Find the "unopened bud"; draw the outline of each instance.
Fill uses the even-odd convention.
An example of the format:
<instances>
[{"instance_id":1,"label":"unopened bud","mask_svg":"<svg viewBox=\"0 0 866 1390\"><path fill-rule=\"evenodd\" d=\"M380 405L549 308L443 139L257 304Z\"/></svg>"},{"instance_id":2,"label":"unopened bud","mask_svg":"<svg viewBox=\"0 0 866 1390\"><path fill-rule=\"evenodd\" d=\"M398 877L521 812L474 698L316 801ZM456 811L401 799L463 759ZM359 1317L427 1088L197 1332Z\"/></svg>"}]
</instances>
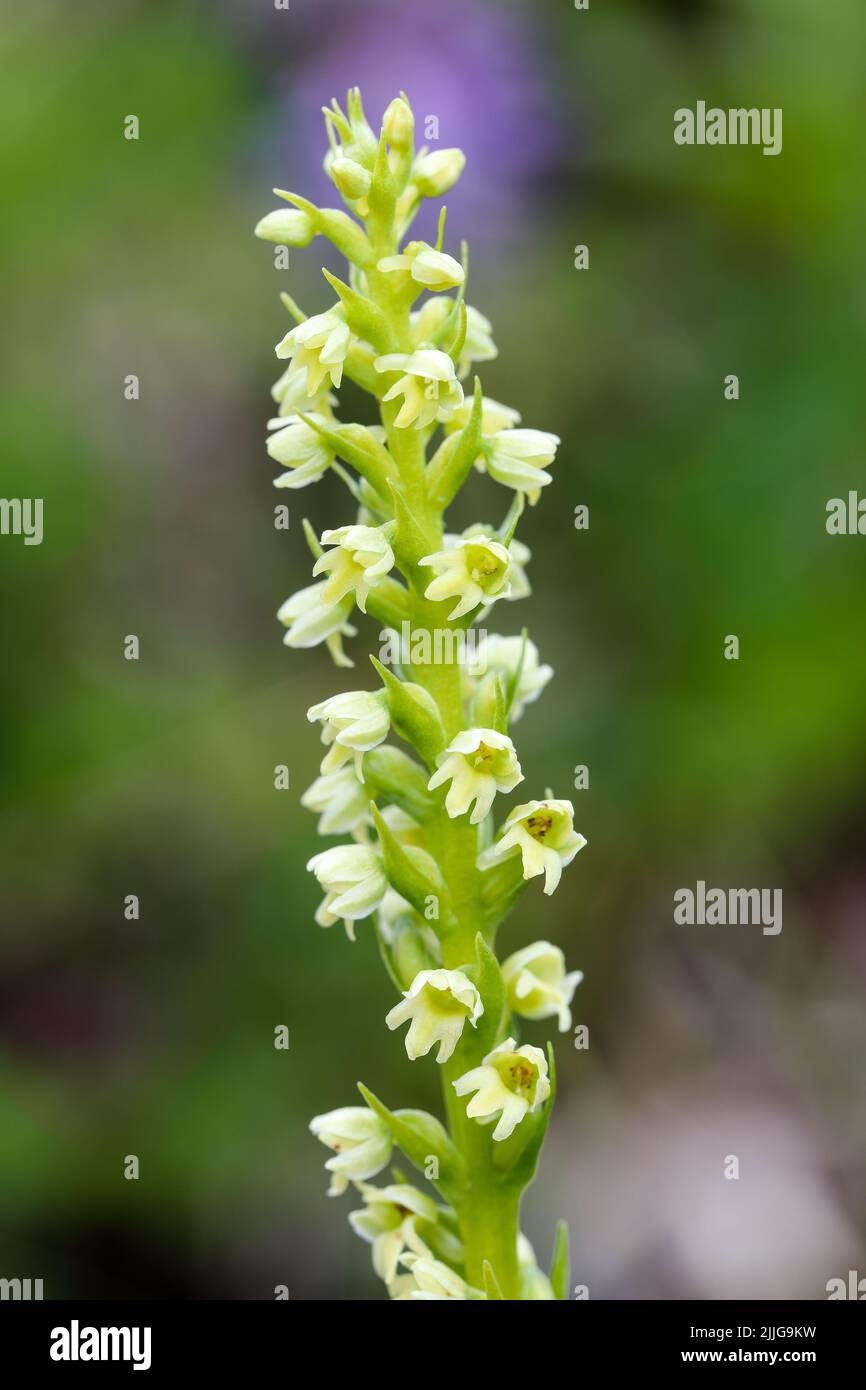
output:
<instances>
[{"instance_id":1,"label":"unopened bud","mask_svg":"<svg viewBox=\"0 0 866 1390\"><path fill-rule=\"evenodd\" d=\"M452 148L433 152L420 156L416 162L413 170L412 179L415 186L422 195L429 198L441 197L452 189L462 174L466 161L463 151L458 148Z\"/></svg>"},{"instance_id":2,"label":"unopened bud","mask_svg":"<svg viewBox=\"0 0 866 1390\"><path fill-rule=\"evenodd\" d=\"M414 135L414 119L412 111L408 104L401 96L391 102L383 117L383 131L387 142L393 151L400 153L404 152L409 147Z\"/></svg>"},{"instance_id":3,"label":"unopened bud","mask_svg":"<svg viewBox=\"0 0 866 1390\"><path fill-rule=\"evenodd\" d=\"M255 228L255 235L261 239L275 243L292 247L306 247L317 233L312 219L307 213L296 209L287 208L273 211L260 220Z\"/></svg>"},{"instance_id":4,"label":"unopened bud","mask_svg":"<svg viewBox=\"0 0 866 1390\"><path fill-rule=\"evenodd\" d=\"M364 198L369 192L372 180L370 172L354 160L346 157L336 157L330 161L328 171L339 192L345 197L352 200Z\"/></svg>"}]
</instances>

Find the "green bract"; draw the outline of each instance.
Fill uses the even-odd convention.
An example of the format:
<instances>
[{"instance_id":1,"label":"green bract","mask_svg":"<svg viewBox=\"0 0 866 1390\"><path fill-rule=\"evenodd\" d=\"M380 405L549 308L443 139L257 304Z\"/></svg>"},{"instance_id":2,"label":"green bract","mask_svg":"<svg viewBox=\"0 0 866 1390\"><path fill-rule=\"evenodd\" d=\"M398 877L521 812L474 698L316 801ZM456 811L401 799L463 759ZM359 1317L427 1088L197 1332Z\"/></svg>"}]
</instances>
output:
<instances>
[{"instance_id":1,"label":"green bract","mask_svg":"<svg viewBox=\"0 0 866 1390\"><path fill-rule=\"evenodd\" d=\"M527 636L503 637L482 630L494 602L527 597L529 552L515 534L525 502L536 503L549 483L559 441L552 433L522 427L519 411L485 396L472 368L497 356L492 323L467 302L467 256L446 248L444 207L436 245L406 238L422 200L447 193L464 172L461 150L415 151L413 111L403 93L389 105L377 138L355 89L325 110L328 145L325 167L347 211L316 207L298 194L279 193L292 207L267 215L255 229L261 238L300 247L323 235L350 263L343 279L325 270L326 303L309 317L287 294L281 297L293 320L275 350L286 366L272 391L279 408L268 443L268 455L286 470L276 484L299 490L335 473L348 490L319 538L305 522L315 580L281 605L286 645L300 649L325 643L337 667L353 665L343 641L355 637L354 612L369 615L382 645L370 652L378 687L319 692L308 718L321 725L326 758L301 803L318 816L321 835L351 836L310 859L323 896L315 919L324 927L342 920L351 939L359 922L364 950L373 936L398 997L386 1020L418 1065L439 1065L447 1124L419 1109L391 1110L363 1085L365 1107L344 1106L312 1120L311 1131L333 1152L327 1163L335 1196L354 1184L363 1203L351 1216L352 1229L372 1246L373 1266L395 1300L565 1299L568 1285L567 1236L560 1226L549 1279L518 1229L521 1196L534 1174L556 1092L552 1053L533 1042L518 1044L516 1018L570 1028L569 1004L578 980L555 945L539 940L514 952L501 969L495 953L496 929L534 877L549 895L585 841L573 828L573 807L551 795L501 809L524 776L510 729L554 674ZM478 523L457 535L447 529L444 514L474 468L488 475L489 511L501 524ZM340 419L336 392L346 378L375 398L380 423L374 427ZM395 1144L430 1187L409 1187L399 1173L381 1188L368 1181L387 1167ZM381 1014L369 1020L387 1036Z\"/></svg>"}]
</instances>

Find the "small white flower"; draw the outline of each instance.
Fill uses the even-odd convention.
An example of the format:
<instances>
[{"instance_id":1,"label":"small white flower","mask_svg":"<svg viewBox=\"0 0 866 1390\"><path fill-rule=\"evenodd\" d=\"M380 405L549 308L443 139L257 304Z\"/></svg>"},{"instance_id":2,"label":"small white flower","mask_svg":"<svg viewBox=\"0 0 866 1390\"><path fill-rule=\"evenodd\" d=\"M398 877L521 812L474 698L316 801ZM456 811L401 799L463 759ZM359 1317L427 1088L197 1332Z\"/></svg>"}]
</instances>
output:
<instances>
[{"instance_id":1,"label":"small white flower","mask_svg":"<svg viewBox=\"0 0 866 1390\"><path fill-rule=\"evenodd\" d=\"M546 1101L550 1093L547 1061L542 1050L529 1044L517 1049L514 1039L508 1038L484 1058L484 1064L471 1070L452 1083L458 1097L477 1092L467 1107L467 1116L487 1123L499 1112L499 1118L492 1136L495 1141L506 1140L525 1116L535 1110Z\"/></svg>"},{"instance_id":2,"label":"small white flower","mask_svg":"<svg viewBox=\"0 0 866 1390\"><path fill-rule=\"evenodd\" d=\"M419 560L419 565L429 567L433 570L435 577L425 590L425 597L433 601L442 601L456 597L459 601L448 615L451 620L461 617L483 603L490 604L499 598L507 597L510 592L512 568L512 561L508 548L490 536L482 534L467 538L461 538L453 545Z\"/></svg>"},{"instance_id":3,"label":"small white flower","mask_svg":"<svg viewBox=\"0 0 866 1390\"><path fill-rule=\"evenodd\" d=\"M428 782L428 789L433 790L447 781L452 781L444 804L450 818L464 814L475 800L475 808L470 818L471 824L478 824L488 814L497 791L509 792L524 779L513 743L508 736L491 729L475 728L458 734L439 759L439 767Z\"/></svg>"},{"instance_id":4,"label":"small white flower","mask_svg":"<svg viewBox=\"0 0 866 1390\"><path fill-rule=\"evenodd\" d=\"M538 941L513 953L503 964L502 971L507 990L508 1002L512 1011L535 1022L556 1015L560 1032L567 1032L571 1026L571 1014L569 1006L576 988L583 979L583 973L579 971L566 973L564 955L560 948L545 941Z\"/></svg>"},{"instance_id":5,"label":"small white flower","mask_svg":"<svg viewBox=\"0 0 866 1390\"><path fill-rule=\"evenodd\" d=\"M340 835L353 832L368 820L370 799L368 793L357 777L352 764L347 764L338 770L318 777L301 797L301 805L305 808L319 814L318 831L319 835Z\"/></svg>"},{"instance_id":6,"label":"small white flower","mask_svg":"<svg viewBox=\"0 0 866 1390\"><path fill-rule=\"evenodd\" d=\"M321 852L310 859L306 868L314 873L326 896L315 914L316 923L328 928L342 917L349 940L354 940L354 922L370 915L383 899L388 886L379 854L367 845L340 845Z\"/></svg>"},{"instance_id":7,"label":"small white flower","mask_svg":"<svg viewBox=\"0 0 866 1390\"><path fill-rule=\"evenodd\" d=\"M446 290L461 285L465 277L463 267L452 257L420 241L409 243L402 254L385 257L378 262L377 269L383 273L406 273L418 284L433 291Z\"/></svg>"},{"instance_id":8,"label":"small white flower","mask_svg":"<svg viewBox=\"0 0 866 1390\"><path fill-rule=\"evenodd\" d=\"M448 148L428 153L426 149L419 152L412 169L412 181L423 197L438 198L450 191L458 181L464 169L466 161L465 153L458 148Z\"/></svg>"},{"instance_id":9,"label":"small white flower","mask_svg":"<svg viewBox=\"0 0 866 1390\"><path fill-rule=\"evenodd\" d=\"M588 841L573 829L573 806L570 801L551 799L542 801L532 801L514 808L503 825L498 840L479 857L479 867L486 868L519 850L522 857L523 878L527 880L545 874L545 895L551 895L559 884L562 868L570 863Z\"/></svg>"},{"instance_id":10,"label":"small white flower","mask_svg":"<svg viewBox=\"0 0 866 1390\"><path fill-rule=\"evenodd\" d=\"M334 547L321 555L314 565L313 574L329 573L329 577L324 587L324 600L329 603L338 603L354 590L355 600L360 610L366 612L367 593L394 567L394 556L384 528L355 524L325 531L321 538L322 545Z\"/></svg>"},{"instance_id":11,"label":"small white flower","mask_svg":"<svg viewBox=\"0 0 866 1390\"><path fill-rule=\"evenodd\" d=\"M261 239L291 247L306 247L315 235L315 226L309 215L305 211L289 208L282 208L268 214L259 221L255 228L255 235Z\"/></svg>"},{"instance_id":12,"label":"small white flower","mask_svg":"<svg viewBox=\"0 0 866 1390\"><path fill-rule=\"evenodd\" d=\"M411 1280L404 1286L398 1278L397 1284L400 1290L392 1289L394 1301L436 1301L467 1300L480 1297L477 1292L472 1291L465 1281L446 1265L438 1261L414 1255L404 1255L399 1262L410 1271Z\"/></svg>"},{"instance_id":13,"label":"small white flower","mask_svg":"<svg viewBox=\"0 0 866 1390\"><path fill-rule=\"evenodd\" d=\"M387 737L390 721L387 693L383 690L343 692L311 707L306 714L310 722L322 721L322 741L329 749L321 764L321 773L326 774L335 772L354 756L355 772L358 779L363 780L363 754L378 746Z\"/></svg>"},{"instance_id":14,"label":"small white flower","mask_svg":"<svg viewBox=\"0 0 866 1390\"><path fill-rule=\"evenodd\" d=\"M372 1260L375 1273L388 1285L396 1277L399 1260L407 1249L417 1255L432 1258L432 1253L416 1231L418 1220L435 1223L437 1219L437 1207L432 1199L408 1184L393 1184L380 1189L363 1182L358 1188L366 1207L348 1214L349 1223L356 1234L372 1245Z\"/></svg>"},{"instance_id":15,"label":"small white flower","mask_svg":"<svg viewBox=\"0 0 866 1390\"><path fill-rule=\"evenodd\" d=\"M532 559L530 548L513 536L507 547L511 561L510 587L508 593L501 596L511 601L519 600L530 595L531 588L525 568ZM470 540L482 537L490 537L496 535L496 528L484 523L474 523L463 531L462 536L446 533L443 538L446 549L458 545L461 539Z\"/></svg>"},{"instance_id":16,"label":"small white flower","mask_svg":"<svg viewBox=\"0 0 866 1390\"><path fill-rule=\"evenodd\" d=\"M482 400L482 415L481 430L484 437L492 437L504 430L511 430L520 424L521 416L519 412L486 396ZM446 434L467 428L472 413L473 403L471 398L466 400L445 426ZM484 458L480 454L476 463L483 472Z\"/></svg>"},{"instance_id":17,"label":"small white flower","mask_svg":"<svg viewBox=\"0 0 866 1390\"><path fill-rule=\"evenodd\" d=\"M511 683L517 674L517 685L510 713L510 722L515 723L522 717L525 707L538 699L553 675L553 668L547 664L541 664L537 647L531 639L518 636L506 636L490 633L481 643L472 663L467 668L468 677L477 677L491 670L499 672L506 684Z\"/></svg>"},{"instance_id":18,"label":"small white flower","mask_svg":"<svg viewBox=\"0 0 866 1390\"><path fill-rule=\"evenodd\" d=\"M342 638L356 636L356 629L346 621L353 605L350 596L337 602L326 602L324 596L327 584L323 581L304 588L287 599L278 612L277 617L288 629L283 640L290 648L305 649L326 642L336 666L351 667L353 663L342 652Z\"/></svg>"},{"instance_id":19,"label":"small white flower","mask_svg":"<svg viewBox=\"0 0 866 1390\"><path fill-rule=\"evenodd\" d=\"M498 432L492 439L483 439L482 452L488 474L499 483L526 494L531 505L537 501L541 489L553 480L545 470L554 460L560 440L555 434L534 430L515 429Z\"/></svg>"},{"instance_id":20,"label":"small white flower","mask_svg":"<svg viewBox=\"0 0 866 1390\"><path fill-rule=\"evenodd\" d=\"M288 470L275 481L275 487L297 489L319 481L334 461L334 451L313 428L299 418L291 419L278 418L270 423L274 430L267 442L267 451L269 456ZM328 423L324 416L316 414L310 417L323 426Z\"/></svg>"},{"instance_id":21,"label":"small white flower","mask_svg":"<svg viewBox=\"0 0 866 1390\"><path fill-rule=\"evenodd\" d=\"M278 416L285 420L300 411L317 415L327 420L331 419L331 407L336 404L336 397L330 394L326 385L322 386L316 396L310 399L306 387L306 371L297 369L291 364L283 373L271 389L272 398L278 405Z\"/></svg>"},{"instance_id":22,"label":"small white flower","mask_svg":"<svg viewBox=\"0 0 866 1390\"><path fill-rule=\"evenodd\" d=\"M335 1153L335 1157L326 1161L325 1167L333 1175L328 1195L335 1196L345 1192L350 1181L365 1181L381 1172L390 1162L393 1143L390 1132L380 1117L365 1107L344 1107L312 1118L309 1127L314 1136Z\"/></svg>"},{"instance_id":23,"label":"small white flower","mask_svg":"<svg viewBox=\"0 0 866 1390\"><path fill-rule=\"evenodd\" d=\"M439 969L418 972L402 1002L395 1006L386 1017L386 1024L392 1031L408 1020L412 1020L405 1041L406 1050L411 1061L426 1055L438 1041L439 1049L436 1060L440 1064L446 1063L455 1050L467 1018L473 1028L484 1011L479 992L462 971Z\"/></svg>"},{"instance_id":24,"label":"small white flower","mask_svg":"<svg viewBox=\"0 0 866 1390\"><path fill-rule=\"evenodd\" d=\"M352 337L341 306L336 305L324 313L310 317L290 331L276 347L277 357L292 359L293 371L305 372L307 396L313 397L319 392L324 381L329 378L335 388L341 385L344 363L351 344Z\"/></svg>"},{"instance_id":25,"label":"small white flower","mask_svg":"<svg viewBox=\"0 0 866 1390\"><path fill-rule=\"evenodd\" d=\"M467 306L467 330L458 372L461 379L467 375L473 363L493 360L498 357L498 350L492 338L492 324L486 316L472 306Z\"/></svg>"},{"instance_id":26,"label":"small white flower","mask_svg":"<svg viewBox=\"0 0 866 1390\"><path fill-rule=\"evenodd\" d=\"M376 359L374 367L379 373L398 372L404 373L382 398L384 403L403 396L403 403L394 423L399 428L406 428L414 424L417 429L426 428L435 421L446 422L463 402L463 388L457 380L453 361L447 353L431 348L420 348L411 354L387 354Z\"/></svg>"}]
</instances>

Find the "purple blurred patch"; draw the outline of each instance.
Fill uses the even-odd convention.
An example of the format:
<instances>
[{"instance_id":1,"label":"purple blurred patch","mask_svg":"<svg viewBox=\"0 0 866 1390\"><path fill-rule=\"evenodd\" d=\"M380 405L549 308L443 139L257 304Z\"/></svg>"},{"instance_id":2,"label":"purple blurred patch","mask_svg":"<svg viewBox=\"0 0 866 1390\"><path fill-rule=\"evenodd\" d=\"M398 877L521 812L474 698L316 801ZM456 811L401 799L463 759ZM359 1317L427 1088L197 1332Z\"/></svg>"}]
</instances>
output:
<instances>
[{"instance_id":1,"label":"purple blurred patch","mask_svg":"<svg viewBox=\"0 0 866 1390\"><path fill-rule=\"evenodd\" d=\"M279 110L269 135L269 175L306 195L332 205L340 201L320 165L327 147L320 108L335 96L343 103L348 87L360 85L369 122L376 127L387 104L403 88L415 109L418 143L434 149L459 145L467 154L467 173L447 199L451 250L457 238L467 237L476 247L507 244L521 234L521 207L531 184L542 183L559 157L559 128L545 80L537 33L520 15L482 0L436 0L427 7L393 0L316 0L314 17L292 10L303 32L293 34L294 65L278 75ZM414 230L417 236L432 239L439 203L424 208ZM439 141L424 140L425 118L439 118Z\"/></svg>"}]
</instances>

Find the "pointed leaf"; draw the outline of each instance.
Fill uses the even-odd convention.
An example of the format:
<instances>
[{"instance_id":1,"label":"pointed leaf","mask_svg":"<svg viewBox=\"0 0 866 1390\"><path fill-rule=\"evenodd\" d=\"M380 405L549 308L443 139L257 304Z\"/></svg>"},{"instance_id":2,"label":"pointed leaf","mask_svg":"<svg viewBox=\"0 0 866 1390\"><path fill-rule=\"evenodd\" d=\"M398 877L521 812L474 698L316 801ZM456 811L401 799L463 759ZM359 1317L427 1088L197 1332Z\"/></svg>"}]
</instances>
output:
<instances>
[{"instance_id":1,"label":"pointed leaf","mask_svg":"<svg viewBox=\"0 0 866 1390\"><path fill-rule=\"evenodd\" d=\"M323 553L322 548L317 535L309 520L303 517L302 524L304 535L311 553L317 561Z\"/></svg>"},{"instance_id":2,"label":"pointed leaf","mask_svg":"<svg viewBox=\"0 0 866 1390\"><path fill-rule=\"evenodd\" d=\"M473 725L478 728L490 728L502 734L508 733L506 694L502 676L498 671L489 671L477 685L473 700Z\"/></svg>"},{"instance_id":3,"label":"pointed leaf","mask_svg":"<svg viewBox=\"0 0 866 1390\"><path fill-rule=\"evenodd\" d=\"M482 999L484 1011L477 1023L474 1045L486 1055L500 1040L499 1034L506 1011L506 989L499 963L494 953L480 932L476 934L475 943L477 965L473 970L474 981Z\"/></svg>"},{"instance_id":4,"label":"pointed leaf","mask_svg":"<svg viewBox=\"0 0 866 1390\"><path fill-rule=\"evenodd\" d=\"M467 1172L465 1162L440 1122L424 1111L404 1109L393 1113L363 1084L359 1083L358 1088L366 1103L387 1125L394 1140L409 1160L426 1175L431 1156L438 1161L439 1177L433 1180L447 1195L464 1187L467 1181Z\"/></svg>"},{"instance_id":5,"label":"pointed leaf","mask_svg":"<svg viewBox=\"0 0 866 1390\"><path fill-rule=\"evenodd\" d=\"M468 328L468 317L465 303L461 300L459 304L459 320L455 336L448 349L448 353L451 357L455 367L459 366L463 354Z\"/></svg>"},{"instance_id":6,"label":"pointed leaf","mask_svg":"<svg viewBox=\"0 0 866 1390\"><path fill-rule=\"evenodd\" d=\"M431 769L435 767L436 756L444 749L447 740L437 704L431 694L418 684L402 681L391 671L371 655L370 660L382 680L388 695L392 726L397 734L416 749Z\"/></svg>"},{"instance_id":7,"label":"pointed leaf","mask_svg":"<svg viewBox=\"0 0 866 1390\"><path fill-rule=\"evenodd\" d=\"M562 1220L558 1223L554 1246L553 1257L549 1276L554 1295L557 1300L568 1300L570 1283L569 1229L566 1221Z\"/></svg>"},{"instance_id":8,"label":"pointed leaf","mask_svg":"<svg viewBox=\"0 0 866 1390\"><path fill-rule=\"evenodd\" d=\"M492 1266L488 1260L484 1260L483 1265L484 1289L487 1299L493 1301L504 1301L504 1297Z\"/></svg>"},{"instance_id":9,"label":"pointed leaf","mask_svg":"<svg viewBox=\"0 0 866 1390\"><path fill-rule=\"evenodd\" d=\"M523 876L521 853L514 851L482 872L482 905L484 919L488 934L505 920L527 888L527 882Z\"/></svg>"},{"instance_id":10,"label":"pointed leaf","mask_svg":"<svg viewBox=\"0 0 866 1390\"><path fill-rule=\"evenodd\" d=\"M388 453L363 426L352 424L333 427L321 423L299 410L296 414L305 424L324 440L335 453L358 472L371 486L383 501L389 497L388 484L389 475L394 466L393 461Z\"/></svg>"},{"instance_id":11,"label":"pointed leaf","mask_svg":"<svg viewBox=\"0 0 866 1390\"><path fill-rule=\"evenodd\" d=\"M322 272L327 281L338 294L345 309L347 323L354 333L368 342L381 353L387 353L393 345L391 327L387 316L373 301L360 294L323 267Z\"/></svg>"},{"instance_id":12,"label":"pointed leaf","mask_svg":"<svg viewBox=\"0 0 866 1390\"><path fill-rule=\"evenodd\" d=\"M528 632L525 626L521 632L521 644L519 658L513 670L508 673L505 683L505 715L507 720L510 715L519 687L525 661Z\"/></svg>"},{"instance_id":13,"label":"pointed leaf","mask_svg":"<svg viewBox=\"0 0 866 1390\"><path fill-rule=\"evenodd\" d=\"M364 754L364 783L375 799L396 804L409 815L423 824L434 810L435 804L427 789L427 777L420 765L400 749L383 745Z\"/></svg>"},{"instance_id":14,"label":"pointed leaf","mask_svg":"<svg viewBox=\"0 0 866 1390\"><path fill-rule=\"evenodd\" d=\"M410 508L403 492L392 479L388 479L394 506L394 513L397 525L394 547L398 562L403 573L409 578L417 578L416 572L419 560L430 553L429 539ZM428 579L425 574L422 584Z\"/></svg>"},{"instance_id":15,"label":"pointed leaf","mask_svg":"<svg viewBox=\"0 0 866 1390\"><path fill-rule=\"evenodd\" d=\"M383 855L385 874L392 887L413 906L420 915L424 916L430 897L438 899L440 923L445 917L445 906L447 898L447 889L438 867L432 857L424 851L411 846L402 846L384 821L376 806L373 802L371 808Z\"/></svg>"},{"instance_id":16,"label":"pointed leaf","mask_svg":"<svg viewBox=\"0 0 866 1390\"><path fill-rule=\"evenodd\" d=\"M480 383L476 377L472 411L468 424L458 436L451 436L437 453L428 468L428 487L433 503L445 509L463 485L481 448L483 408L483 399ZM454 437L457 442L452 444Z\"/></svg>"}]
</instances>

